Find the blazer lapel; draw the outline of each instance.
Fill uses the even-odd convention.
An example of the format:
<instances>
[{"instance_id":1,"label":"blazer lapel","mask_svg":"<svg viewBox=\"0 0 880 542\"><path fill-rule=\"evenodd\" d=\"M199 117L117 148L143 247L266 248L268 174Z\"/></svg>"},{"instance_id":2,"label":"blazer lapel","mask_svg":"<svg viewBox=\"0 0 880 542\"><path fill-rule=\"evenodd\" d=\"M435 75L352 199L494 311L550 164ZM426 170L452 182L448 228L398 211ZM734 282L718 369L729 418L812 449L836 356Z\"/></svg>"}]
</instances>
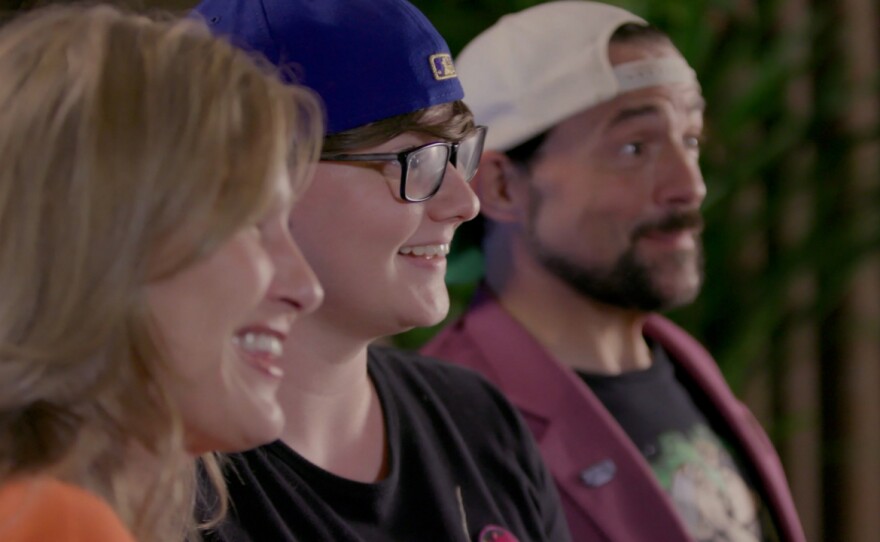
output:
<instances>
[{"instance_id":1,"label":"blazer lapel","mask_svg":"<svg viewBox=\"0 0 880 542\"><path fill-rule=\"evenodd\" d=\"M682 367L702 391L730 430L745 455L745 459L754 467L768 505L776 519L781 535L786 540L802 542L805 538L784 474L784 470L775 449L766 434L752 414L732 393L715 361L702 345L680 328L662 316L652 315L646 322L644 334L659 342L667 351L676 364Z\"/></svg>"},{"instance_id":2,"label":"blazer lapel","mask_svg":"<svg viewBox=\"0 0 880 542\"><path fill-rule=\"evenodd\" d=\"M487 293L483 292L476 299L464 323L466 332L480 339L475 342L490 366L490 376L525 417L544 426L536 435L539 447L560 491L611 540L654 540L661 532L665 541L691 541L684 525L644 459L621 428L585 383L570 369L557 362Z\"/></svg>"}]
</instances>

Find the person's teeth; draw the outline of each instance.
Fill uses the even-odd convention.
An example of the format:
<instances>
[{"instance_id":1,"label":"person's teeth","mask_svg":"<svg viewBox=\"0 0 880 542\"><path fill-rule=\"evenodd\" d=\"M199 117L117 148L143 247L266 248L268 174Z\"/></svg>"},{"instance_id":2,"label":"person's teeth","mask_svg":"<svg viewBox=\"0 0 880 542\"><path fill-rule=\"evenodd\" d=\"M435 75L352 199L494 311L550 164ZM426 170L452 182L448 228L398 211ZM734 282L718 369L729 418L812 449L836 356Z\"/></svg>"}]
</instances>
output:
<instances>
[{"instance_id":1,"label":"person's teeth","mask_svg":"<svg viewBox=\"0 0 880 542\"><path fill-rule=\"evenodd\" d=\"M273 335L252 332L248 332L235 337L235 342L244 350L248 352L260 354L267 354L274 357L278 357L282 355L283 351L283 344L280 338Z\"/></svg>"},{"instance_id":2,"label":"person's teeth","mask_svg":"<svg viewBox=\"0 0 880 542\"><path fill-rule=\"evenodd\" d=\"M411 247L402 247L399 251L400 254L405 255L411 255L424 257L429 259L439 255L445 255L449 253L449 244L443 243L444 244L432 245L427 245Z\"/></svg>"}]
</instances>

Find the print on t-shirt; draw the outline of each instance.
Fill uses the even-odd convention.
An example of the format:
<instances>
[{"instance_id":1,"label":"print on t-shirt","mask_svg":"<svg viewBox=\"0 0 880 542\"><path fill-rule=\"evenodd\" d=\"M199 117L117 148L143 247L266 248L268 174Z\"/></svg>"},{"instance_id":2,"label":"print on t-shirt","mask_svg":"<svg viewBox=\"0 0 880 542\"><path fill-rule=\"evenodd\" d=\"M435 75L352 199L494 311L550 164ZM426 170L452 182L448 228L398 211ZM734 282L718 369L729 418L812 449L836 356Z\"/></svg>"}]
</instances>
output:
<instances>
[{"instance_id":1,"label":"print on t-shirt","mask_svg":"<svg viewBox=\"0 0 880 542\"><path fill-rule=\"evenodd\" d=\"M733 459L716 435L706 425L698 424L688 434L672 431L659 435L657 442L657 452L649 461L662 487L668 492L695 539L701 542L728 540L740 542L759 542L761 538L760 522L758 516L755 496L743 480Z\"/></svg>"},{"instance_id":2,"label":"print on t-shirt","mask_svg":"<svg viewBox=\"0 0 880 542\"><path fill-rule=\"evenodd\" d=\"M750 471L742 465L735 451L728 447L718 433L724 426L714 427L710 421L711 417L702 411L678 375L666 352L657 345L653 345L653 363L648 369L613 375L579 374L621 426L650 465L661 486L669 495L689 531L698 542L762 542L776 540L775 529L764 504L750 482Z\"/></svg>"}]
</instances>

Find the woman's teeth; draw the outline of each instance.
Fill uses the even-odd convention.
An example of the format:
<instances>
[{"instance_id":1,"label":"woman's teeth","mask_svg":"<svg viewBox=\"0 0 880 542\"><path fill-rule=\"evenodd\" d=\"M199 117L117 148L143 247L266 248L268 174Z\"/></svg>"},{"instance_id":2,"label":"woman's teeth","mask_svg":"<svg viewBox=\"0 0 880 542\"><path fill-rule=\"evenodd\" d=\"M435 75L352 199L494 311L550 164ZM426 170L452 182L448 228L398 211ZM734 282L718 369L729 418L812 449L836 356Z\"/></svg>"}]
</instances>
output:
<instances>
[{"instance_id":1,"label":"woman's teeth","mask_svg":"<svg viewBox=\"0 0 880 542\"><path fill-rule=\"evenodd\" d=\"M235 336L233 342L246 352L265 356L280 357L283 352L283 343L281 339L275 335L252 332L248 332Z\"/></svg>"},{"instance_id":2,"label":"woman's teeth","mask_svg":"<svg viewBox=\"0 0 880 542\"><path fill-rule=\"evenodd\" d=\"M411 246L403 247L398 252L403 255L409 255L421 257L428 259L440 256L444 256L448 254L450 249L449 244L445 243L444 244L432 245Z\"/></svg>"}]
</instances>

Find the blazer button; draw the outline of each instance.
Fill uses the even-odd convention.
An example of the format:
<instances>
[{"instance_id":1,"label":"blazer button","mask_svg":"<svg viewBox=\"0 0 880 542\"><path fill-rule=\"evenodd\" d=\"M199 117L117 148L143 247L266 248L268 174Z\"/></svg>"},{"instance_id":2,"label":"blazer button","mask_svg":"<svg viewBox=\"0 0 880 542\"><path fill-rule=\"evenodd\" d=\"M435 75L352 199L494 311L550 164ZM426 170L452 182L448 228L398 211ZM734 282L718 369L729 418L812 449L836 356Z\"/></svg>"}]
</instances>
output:
<instances>
[{"instance_id":1,"label":"blazer button","mask_svg":"<svg viewBox=\"0 0 880 542\"><path fill-rule=\"evenodd\" d=\"M612 480L616 473L616 465L612 459L605 459L592 465L585 469L580 473L580 477L583 483L589 487L596 488L603 486Z\"/></svg>"}]
</instances>

